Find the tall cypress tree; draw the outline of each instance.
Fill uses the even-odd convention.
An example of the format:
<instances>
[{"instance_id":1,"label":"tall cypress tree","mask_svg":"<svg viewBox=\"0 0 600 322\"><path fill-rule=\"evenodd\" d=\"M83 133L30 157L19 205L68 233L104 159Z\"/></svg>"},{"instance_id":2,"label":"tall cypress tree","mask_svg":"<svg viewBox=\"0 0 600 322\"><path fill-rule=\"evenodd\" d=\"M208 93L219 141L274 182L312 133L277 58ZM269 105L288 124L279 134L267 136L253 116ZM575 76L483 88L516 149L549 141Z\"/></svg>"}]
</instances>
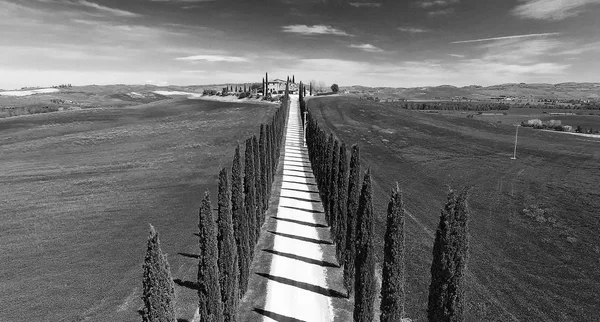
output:
<instances>
[{"instance_id":1,"label":"tall cypress tree","mask_svg":"<svg viewBox=\"0 0 600 322\"><path fill-rule=\"evenodd\" d=\"M338 231L338 192L339 158L339 143L337 139L334 139L332 160L331 171L328 193L330 219L331 223L331 233L333 234L333 238L337 245L339 240Z\"/></svg>"},{"instance_id":2,"label":"tall cypress tree","mask_svg":"<svg viewBox=\"0 0 600 322\"><path fill-rule=\"evenodd\" d=\"M252 138L252 142L254 158L254 162L255 192L256 224L255 228L256 232L255 236L257 243L260 236L260 232L261 228L263 222L264 214L262 206L263 202L263 198L261 191L261 174L260 157L258 141L255 135Z\"/></svg>"},{"instance_id":3,"label":"tall cypress tree","mask_svg":"<svg viewBox=\"0 0 600 322\"><path fill-rule=\"evenodd\" d=\"M199 244L200 252L198 268L198 281L199 311L200 321L212 321L223 322L223 308L221 300L221 292L219 280L218 254L217 237L217 231L211 205L209 192L207 191L201 203L199 214Z\"/></svg>"},{"instance_id":4,"label":"tall cypress tree","mask_svg":"<svg viewBox=\"0 0 600 322\"><path fill-rule=\"evenodd\" d=\"M467 226L468 216L466 201L468 190L464 189L458 196L451 190L448 195L448 200L441 213L439 225L436 234L433 250L433 258L431 268L431 281L429 289L428 306L428 321L453 322L464 321L464 282L468 257L468 230Z\"/></svg>"},{"instance_id":5,"label":"tall cypress tree","mask_svg":"<svg viewBox=\"0 0 600 322\"><path fill-rule=\"evenodd\" d=\"M265 73L265 97L268 93L268 73Z\"/></svg>"},{"instance_id":6,"label":"tall cypress tree","mask_svg":"<svg viewBox=\"0 0 600 322\"><path fill-rule=\"evenodd\" d=\"M261 184L261 192L263 196L263 202L262 206L263 212L267 210L269 200L267 194L267 175L266 171L267 167L266 160L266 143L265 128L264 124L261 124L260 131L259 146L260 162L261 174L260 178Z\"/></svg>"},{"instance_id":7,"label":"tall cypress tree","mask_svg":"<svg viewBox=\"0 0 600 322\"><path fill-rule=\"evenodd\" d=\"M248 221L249 240L250 258L249 263L252 261L254 253L254 247L256 243L256 222L255 187L254 164L254 157L252 139L250 138L246 140L245 157L245 164L244 187L246 220Z\"/></svg>"},{"instance_id":8,"label":"tall cypress tree","mask_svg":"<svg viewBox=\"0 0 600 322\"><path fill-rule=\"evenodd\" d=\"M371 322L374 317L374 302L376 295L375 261L373 235L373 223L374 217L372 203L372 187L370 169L365 173L357 215L357 233L355 273L355 305L353 315L355 322Z\"/></svg>"},{"instance_id":9,"label":"tall cypress tree","mask_svg":"<svg viewBox=\"0 0 600 322\"><path fill-rule=\"evenodd\" d=\"M344 265L344 283L349 295L353 293L355 267L356 247L356 223L358 204L360 193L360 151L358 145L354 144L352 147L348 187L347 219L346 242L346 249Z\"/></svg>"},{"instance_id":10,"label":"tall cypress tree","mask_svg":"<svg viewBox=\"0 0 600 322\"><path fill-rule=\"evenodd\" d=\"M240 298L244 295L247 289L249 274L249 246L248 225L245 214L242 173L240 151L239 143L235 151L232 167L232 193L231 197L232 209L232 213L234 225L234 232L237 248L238 260Z\"/></svg>"},{"instance_id":11,"label":"tall cypress tree","mask_svg":"<svg viewBox=\"0 0 600 322\"><path fill-rule=\"evenodd\" d=\"M404 227L405 219L404 208L401 193L397 184L396 187L392 192L387 211L387 226L385 236L384 257L382 277L381 300L380 309L381 315L380 322L392 322L401 321L404 312L405 294L405 264L404 260L405 252L405 238Z\"/></svg>"},{"instance_id":12,"label":"tall cypress tree","mask_svg":"<svg viewBox=\"0 0 600 322\"><path fill-rule=\"evenodd\" d=\"M337 214L338 212L337 232L336 234L338 237L336 253L339 264L344 264L344 256L346 249L347 216L348 190L348 160L347 151L345 143L342 143L339 151L339 158L338 189L338 207Z\"/></svg>"},{"instance_id":13,"label":"tall cypress tree","mask_svg":"<svg viewBox=\"0 0 600 322\"><path fill-rule=\"evenodd\" d=\"M330 132L327 142L325 153L325 160L323 164L324 168L323 172L324 174L322 183L323 195L323 202L325 210L325 215L327 223L331 226L330 210L330 206L329 197L330 197L329 186L331 181L331 177L333 154L333 136Z\"/></svg>"},{"instance_id":14,"label":"tall cypress tree","mask_svg":"<svg viewBox=\"0 0 600 322\"><path fill-rule=\"evenodd\" d=\"M223 310L224 322L233 322L237 321L237 311L239 295L238 269L237 264L238 260L231 211L231 190L229 180L228 172L226 168L222 168L219 174L218 199L218 217L217 221L218 231L218 262L221 293L221 300L223 304Z\"/></svg>"},{"instance_id":15,"label":"tall cypress tree","mask_svg":"<svg viewBox=\"0 0 600 322\"><path fill-rule=\"evenodd\" d=\"M157 233L152 225L150 225L150 233L147 244L147 248L143 268L143 291L142 299L144 303L144 307L142 311L142 318L144 322L176 322L174 303L175 298L173 280L171 276L170 268L166 257L161 251L159 238Z\"/></svg>"},{"instance_id":16,"label":"tall cypress tree","mask_svg":"<svg viewBox=\"0 0 600 322\"><path fill-rule=\"evenodd\" d=\"M272 153L270 141L270 126L267 124L265 127L265 154L266 158L265 162L266 170L267 195L267 198L270 198L270 195L273 181L272 172L272 165L271 160L272 162L271 153Z\"/></svg>"}]
</instances>

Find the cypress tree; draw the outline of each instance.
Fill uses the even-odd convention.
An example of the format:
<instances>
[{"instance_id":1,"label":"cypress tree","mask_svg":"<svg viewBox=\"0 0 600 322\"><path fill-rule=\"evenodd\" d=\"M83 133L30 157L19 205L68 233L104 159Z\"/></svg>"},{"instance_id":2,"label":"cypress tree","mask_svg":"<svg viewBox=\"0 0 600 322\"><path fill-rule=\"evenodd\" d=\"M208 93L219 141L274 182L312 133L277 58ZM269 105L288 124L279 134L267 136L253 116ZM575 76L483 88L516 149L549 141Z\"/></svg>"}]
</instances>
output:
<instances>
[{"instance_id":1,"label":"cypress tree","mask_svg":"<svg viewBox=\"0 0 600 322\"><path fill-rule=\"evenodd\" d=\"M264 124L261 124L260 131L259 143L260 163L261 173L260 171L261 192L263 196L263 202L262 207L264 213L268 207L268 202L269 202L267 194L267 179L266 166L267 168L266 159L266 145L265 128Z\"/></svg>"},{"instance_id":2,"label":"cypress tree","mask_svg":"<svg viewBox=\"0 0 600 322\"><path fill-rule=\"evenodd\" d=\"M241 168L240 148L238 143L235 152L232 167L232 193L231 198L232 202L232 211L234 226L234 233L236 242L238 257L239 285L240 292L239 296L242 297L245 293L247 289L249 273L249 245L248 226L245 214L243 187Z\"/></svg>"},{"instance_id":3,"label":"cypress tree","mask_svg":"<svg viewBox=\"0 0 600 322\"><path fill-rule=\"evenodd\" d=\"M373 225L372 188L370 169L365 173L357 215L357 233L355 273L355 305L353 315L355 322L369 322L373 320L374 316L374 304L376 287L375 272L375 262L373 237Z\"/></svg>"},{"instance_id":4,"label":"cypress tree","mask_svg":"<svg viewBox=\"0 0 600 322\"><path fill-rule=\"evenodd\" d=\"M227 168L222 168L219 174L218 199L218 217L217 221L218 231L218 262L221 293L221 300L223 304L223 310L224 322L233 322L237 321L236 315L237 311L239 294L238 270L237 265L238 260L237 255L236 244L234 236L231 209L231 191Z\"/></svg>"},{"instance_id":5,"label":"cypress tree","mask_svg":"<svg viewBox=\"0 0 600 322\"><path fill-rule=\"evenodd\" d=\"M387 211L387 226L385 236L384 257L382 277L381 302L380 307L381 316L380 322L392 322L401 321L404 312L405 294L404 258L405 254L405 238L404 227L405 219L404 208L401 193L397 184L396 187L392 192Z\"/></svg>"},{"instance_id":6,"label":"cypress tree","mask_svg":"<svg viewBox=\"0 0 600 322\"><path fill-rule=\"evenodd\" d=\"M249 263L252 261L254 253L254 247L256 243L256 207L255 202L256 198L255 193L254 158L252 139L250 138L246 140L245 159L245 164L244 187L246 220L248 221L249 243L250 254Z\"/></svg>"},{"instance_id":7,"label":"cypress tree","mask_svg":"<svg viewBox=\"0 0 600 322\"><path fill-rule=\"evenodd\" d=\"M218 252L217 239L217 232L210 199L209 192L207 191L201 203L199 214L199 242L200 254L198 268L198 281L199 311L200 321L212 321L223 322L223 309L221 299L221 291L219 281Z\"/></svg>"},{"instance_id":8,"label":"cypress tree","mask_svg":"<svg viewBox=\"0 0 600 322\"><path fill-rule=\"evenodd\" d=\"M331 171L328 193L329 206L330 210L329 209L331 224L331 233L333 234L333 238L334 242L338 243L338 224L337 226L338 218L338 195L339 191L338 187L339 163L339 144L338 140L334 139L332 160Z\"/></svg>"},{"instance_id":9,"label":"cypress tree","mask_svg":"<svg viewBox=\"0 0 600 322\"><path fill-rule=\"evenodd\" d=\"M268 73L265 73L265 96L267 95L268 91Z\"/></svg>"},{"instance_id":10,"label":"cypress tree","mask_svg":"<svg viewBox=\"0 0 600 322\"><path fill-rule=\"evenodd\" d=\"M270 196L272 185L272 174L271 170L272 166L271 161L272 160L271 155L270 132L270 126L267 124L265 127L265 157L266 177L265 175L267 186L267 198L270 198Z\"/></svg>"},{"instance_id":11,"label":"cypress tree","mask_svg":"<svg viewBox=\"0 0 600 322\"><path fill-rule=\"evenodd\" d=\"M169 265L166 257L161 251L159 238L157 233L152 225L150 225L150 234L148 238L147 247L143 268L143 291L142 299L144 303L144 307L142 310L142 318L144 322L176 322L174 303L174 287Z\"/></svg>"},{"instance_id":12,"label":"cypress tree","mask_svg":"<svg viewBox=\"0 0 600 322\"><path fill-rule=\"evenodd\" d=\"M353 293L355 267L356 247L356 233L358 204L360 193L360 151L358 145L352 145L348 186L347 222L346 241L346 251L344 265L344 283L349 295Z\"/></svg>"},{"instance_id":13,"label":"cypress tree","mask_svg":"<svg viewBox=\"0 0 600 322\"><path fill-rule=\"evenodd\" d=\"M323 172L324 174L322 183L323 193L323 200L325 211L325 215L327 223L331 226L330 210L330 206L329 197L330 196L329 189L329 185L331 181L331 177L333 153L333 136L330 132L325 151L325 160L323 163L324 168Z\"/></svg>"},{"instance_id":14,"label":"cypress tree","mask_svg":"<svg viewBox=\"0 0 600 322\"><path fill-rule=\"evenodd\" d=\"M337 235L338 237L336 253L339 264L343 264L346 247L347 216L348 190L348 160L347 151L345 143L342 143L339 151L339 158L338 189L338 201L337 205L338 209Z\"/></svg>"},{"instance_id":15,"label":"cypress tree","mask_svg":"<svg viewBox=\"0 0 600 322\"><path fill-rule=\"evenodd\" d=\"M262 209L263 202L263 198L261 191L261 175L260 156L258 142L257 137L253 135L252 140L254 160L255 192L256 200L255 198L256 218L256 236L255 236L257 243L260 236L260 232L263 221L264 216L263 207Z\"/></svg>"},{"instance_id":16,"label":"cypress tree","mask_svg":"<svg viewBox=\"0 0 600 322\"><path fill-rule=\"evenodd\" d=\"M431 268L431 281L429 289L428 306L428 321L453 322L464 321L464 279L468 257L468 232L467 228L468 214L466 202L468 190L464 189L458 196L451 190L448 195L448 200L444 208L441 212L439 225L436 234L433 250L433 258Z\"/></svg>"}]
</instances>

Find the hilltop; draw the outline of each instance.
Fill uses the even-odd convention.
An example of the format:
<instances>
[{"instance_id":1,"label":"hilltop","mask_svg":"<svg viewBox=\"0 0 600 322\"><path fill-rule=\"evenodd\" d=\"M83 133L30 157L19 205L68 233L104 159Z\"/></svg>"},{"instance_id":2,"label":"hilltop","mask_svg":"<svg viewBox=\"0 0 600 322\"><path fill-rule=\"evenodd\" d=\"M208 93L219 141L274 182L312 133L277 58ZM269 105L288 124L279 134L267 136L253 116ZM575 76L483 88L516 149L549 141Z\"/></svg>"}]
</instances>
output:
<instances>
[{"instance_id":1,"label":"hilltop","mask_svg":"<svg viewBox=\"0 0 600 322\"><path fill-rule=\"evenodd\" d=\"M378 87L367 87L358 85L341 87L342 91L363 96L371 96L383 99L431 100L449 100L457 98L471 100L489 100L493 98L507 97L522 100L559 100L563 101L574 100L600 100L600 83L579 83L567 82L569 83L549 84L537 84L515 83L495 85L486 87L475 85L460 87L448 85L406 88Z\"/></svg>"}]
</instances>

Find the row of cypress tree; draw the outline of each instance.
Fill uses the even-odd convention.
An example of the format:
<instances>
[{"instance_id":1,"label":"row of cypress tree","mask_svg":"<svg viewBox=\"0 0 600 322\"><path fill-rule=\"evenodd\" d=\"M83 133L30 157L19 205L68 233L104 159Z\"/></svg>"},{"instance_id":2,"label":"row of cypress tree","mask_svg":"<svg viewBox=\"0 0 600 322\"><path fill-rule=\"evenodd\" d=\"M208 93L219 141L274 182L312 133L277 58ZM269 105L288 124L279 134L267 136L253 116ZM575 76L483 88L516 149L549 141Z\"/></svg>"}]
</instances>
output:
<instances>
[{"instance_id":1,"label":"row of cypress tree","mask_svg":"<svg viewBox=\"0 0 600 322\"><path fill-rule=\"evenodd\" d=\"M344 284L349 296L353 294L355 303L353 317L355 322L373 321L376 290L374 240L373 224L374 220L371 171L367 168L360 187L360 150L358 145L352 145L349 165L346 145L321 129L316 121L307 110L305 103L301 99L300 106L303 111L307 111L306 139L313 170L319 189L327 221L335 244L338 262L343 266ZM442 211L434 243L428 304L428 321L464 321L464 280L468 251L468 232L467 228L468 212L466 204L467 189L459 194L449 191L447 203ZM382 274L380 313L380 322L400 322L405 315L405 234L404 229L405 211L399 185L391 193L387 209L386 226Z\"/></svg>"},{"instance_id":2,"label":"row of cypress tree","mask_svg":"<svg viewBox=\"0 0 600 322\"><path fill-rule=\"evenodd\" d=\"M279 158L289 104L288 80L284 99L269 124L261 124L258 138L254 135L245 141L243 169L239 143L235 150L230 175L228 168L222 168L219 173L218 186L218 204L216 217L214 216L209 192L205 193L199 209L199 254L197 282L199 301L199 311L200 321L221 322L236 322L239 299L247 292L250 265L253 259L255 246L259 238L261 228L264 223L273 181ZM143 296L144 306L142 315L143 321L154 322L175 322L174 295L173 282L166 256L161 252L157 232L152 228L148 241L145 261L143 265Z\"/></svg>"}]
</instances>

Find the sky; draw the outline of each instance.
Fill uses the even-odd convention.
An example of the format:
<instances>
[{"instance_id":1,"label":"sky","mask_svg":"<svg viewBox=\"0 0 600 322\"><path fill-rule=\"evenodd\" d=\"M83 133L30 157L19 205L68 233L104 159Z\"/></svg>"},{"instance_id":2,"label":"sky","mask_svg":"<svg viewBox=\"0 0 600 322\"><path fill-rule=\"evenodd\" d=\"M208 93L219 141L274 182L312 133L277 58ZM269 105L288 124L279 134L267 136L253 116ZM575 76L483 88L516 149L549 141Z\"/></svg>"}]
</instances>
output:
<instances>
[{"instance_id":1,"label":"sky","mask_svg":"<svg viewBox=\"0 0 600 322\"><path fill-rule=\"evenodd\" d=\"M327 84L402 87L449 85L459 86L521 83L600 82L600 0L283 0L0 0L0 88L13 89L27 86L114 84L196 85L226 83L259 82L267 71L271 79L295 75L296 80L316 80Z\"/></svg>"}]
</instances>

